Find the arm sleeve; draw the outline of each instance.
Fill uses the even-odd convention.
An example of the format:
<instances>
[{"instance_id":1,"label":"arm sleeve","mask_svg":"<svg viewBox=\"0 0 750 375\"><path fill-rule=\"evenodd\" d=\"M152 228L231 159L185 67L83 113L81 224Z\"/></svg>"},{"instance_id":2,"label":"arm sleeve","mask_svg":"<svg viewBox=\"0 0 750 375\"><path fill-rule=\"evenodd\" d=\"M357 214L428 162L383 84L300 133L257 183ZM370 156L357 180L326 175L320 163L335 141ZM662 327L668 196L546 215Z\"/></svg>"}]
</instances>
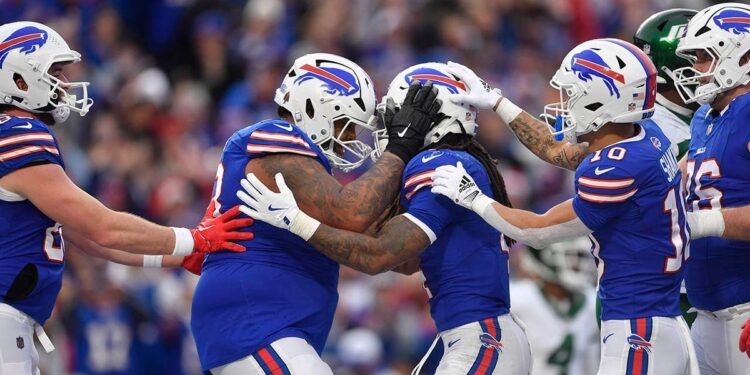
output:
<instances>
[{"instance_id":1,"label":"arm sleeve","mask_svg":"<svg viewBox=\"0 0 750 375\"><path fill-rule=\"evenodd\" d=\"M591 231L596 231L604 226L610 221L621 214L632 198L638 191L638 185L635 177L620 166L603 163L595 163L595 166L587 165L583 170L576 174L576 194L573 200L573 208L580 219Z\"/></svg>"}]
</instances>

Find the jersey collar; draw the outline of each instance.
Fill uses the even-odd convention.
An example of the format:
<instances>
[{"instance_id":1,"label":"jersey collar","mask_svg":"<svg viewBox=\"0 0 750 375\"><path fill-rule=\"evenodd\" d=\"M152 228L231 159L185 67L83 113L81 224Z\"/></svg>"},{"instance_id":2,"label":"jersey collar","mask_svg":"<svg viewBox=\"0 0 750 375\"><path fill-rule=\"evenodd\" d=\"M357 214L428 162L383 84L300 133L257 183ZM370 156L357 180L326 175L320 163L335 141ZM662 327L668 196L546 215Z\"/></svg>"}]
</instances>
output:
<instances>
[{"instance_id":1,"label":"jersey collar","mask_svg":"<svg viewBox=\"0 0 750 375\"><path fill-rule=\"evenodd\" d=\"M679 115L687 117L688 119L692 117L694 112L693 110L686 108L675 103L671 101L662 95L658 93L656 95L656 102L672 112Z\"/></svg>"}]
</instances>

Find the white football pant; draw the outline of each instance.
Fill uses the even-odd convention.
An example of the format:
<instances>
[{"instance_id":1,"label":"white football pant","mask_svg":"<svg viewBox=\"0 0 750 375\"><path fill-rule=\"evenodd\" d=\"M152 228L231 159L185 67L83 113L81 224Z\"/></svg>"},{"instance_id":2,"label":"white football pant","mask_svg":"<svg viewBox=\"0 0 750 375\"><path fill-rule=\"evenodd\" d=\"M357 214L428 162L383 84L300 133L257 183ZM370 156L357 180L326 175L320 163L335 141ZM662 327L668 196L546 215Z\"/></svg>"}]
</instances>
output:
<instances>
[{"instance_id":1,"label":"white football pant","mask_svg":"<svg viewBox=\"0 0 750 375\"><path fill-rule=\"evenodd\" d=\"M263 375L267 374L300 375L333 375L332 370L319 356L312 346L302 339L294 337L290 337L277 340L253 354L229 364L211 369L211 375Z\"/></svg>"},{"instance_id":2,"label":"white football pant","mask_svg":"<svg viewBox=\"0 0 750 375\"><path fill-rule=\"evenodd\" d=\"M38 367L39 363L39 357L33 339L36 322L30 317L24 313L6 304L0 303L0 375L39 375L40 371Z\"/></svg>"},{"instance_id":3,"label":"white football pant","mask_svg":"<svg viewBox=\"0 0 750 375\"><path fill-rule=\"evenodd\" d=\"M691 335L694 342L702 375L722 375L726 374L739 375L750 375L750 360L745 353L739 351L739 337L742 330L741 326L750 318L750 302L722 310L711 312L698 310L698 315L691 328Z\"/></svg>"}]
</instances>

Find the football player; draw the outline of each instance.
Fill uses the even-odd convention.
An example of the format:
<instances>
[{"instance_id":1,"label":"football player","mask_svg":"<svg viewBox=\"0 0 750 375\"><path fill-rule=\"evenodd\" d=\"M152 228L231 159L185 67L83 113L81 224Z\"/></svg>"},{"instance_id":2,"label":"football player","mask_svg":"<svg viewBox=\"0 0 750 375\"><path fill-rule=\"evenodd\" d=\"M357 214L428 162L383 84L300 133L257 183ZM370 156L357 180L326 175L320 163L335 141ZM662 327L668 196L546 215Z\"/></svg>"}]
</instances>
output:
<instances>
[{"instance_id":1,"label":"football player","mask_svg":"<svg viewBox=\"0 0 750 375\"><path fill-rule=\"evenodd\" d=\"M249 219L229 221L240 212L234 209L193 229L163 227L132 215L110 210L75 185L65 174L63 159L51 126L65 121L72 111L84 116L93 104L87 93L88 82L68 82L64 74L65 66L80 61L80 54L72 50L57 32L42 24L30 22L15 22L0 26L0 330L0 368L3 374L38 374L38 357L31 337L35 331L46 351L54 349L41 327L49 317L61 286L64 260L63 226L64 231L107 248L142 254L170 254L182 256L195 252L209 252L221 250L244 251L244 246L227 241L252 239L251 232L232 232L253 222ZM156 258L146 257L148 263Z\"/></svg>"},{"instance_id":2,"label":"football player","mask_svg":"<svg viewBox=\"0 0 750 375\"><path fill-rule=\"evenodd\" d=\"M537 248L572 237L588 234L592 242L599 280L599 296L602 302L601 356L599 374L688 374L698 370L687 325L679 312L679 289L683 274L689 235L686 223L680 172L668 138L649 118L654 114L657 70L646 55L634 45L617 39L597 39L580 44L568 53L550 84L560 91L560 102L545 106L545 112L557 119L554 135L563 135L569 143L587 142L591 153L586 156L575 171L575 197L558 205L541 215L507 207L485 196L461 164L441 167L432 175L434 192L445 195L462 206L470 209L510 237ZM526 114L494 90L488 89L468 68L455 66L470 87L470 93L457 98L462 102L481 108L495 108L507 124Z\"/></svg>"},{"instance_id":3,"label":"football player","mask_svg":"<svg viewBox=\"0 0 750 375\"><path fill-rule=\"evenodd\" d=\"M397 196L400 177L405 165L418 151L438 114L440 102L436 100L437 92L428 81L423 87L417 82L410 86L397 113L391 112L386 124L389 141L383 156L361 177L342 187L331 174L332 166L347 171L362 164L371 155L371 147L355 137L358 132L368 132L374 129L376 100L373 83L368 75L354 62L336 55L316 53L297 58L274 95L280 118L260 122L237 131L226 143L217 172L212 206L217 214L240 202L236 194L245 175L252 172L267 184L272 185L274 175L283 172L302 209L331 226L362 232L376 221ZM295 235L265 223L257 223L252 250L241 254L221 252L206 257L193 300L191 325L203 369L217 375L288 374L313 375L332 374L331 368L319 358L332 324L338 297L337 291L339 265ZM271 205L265 208L274 212L283 211L282 207Z\"/></svg>"},{"instance_id":4,"label":"football player","mask_svg":"<svg viewBox=\"0 0 750 375\"><path fill-rule=\"evenodd\" d=\"M699 312L691 331L703 374L742 374L750 372L750 361L740 351L728 349L736 347L744 322L750 318L750 277L746 271L750 264L750 198L747 188L750 184L750 129L747 124L750 113L750 10L748 4L724 3L705 8L691 19L677 49L677 54L691 61L692 66L678 69L674 72L674 80L686 102L702 104L691 121L691 140L687 157L681 164L687 180L689 220L692 234L691 259L686 275L686 284L689 300Z\"/></svg>"},{"instance_id":5,"label":"football player","mask_svg":"<svg viewBox=\"0 0 750 375\"><path fill-rule=\"evenodd\" d=\"M476 215L429 191L430 179L436 168L463 162L484 193L509 205L503 181L493 160L476 140L476 111L465 105L451 104L446 97L468 92L466 84L447 72L447 65L438 63L428 63L409 67L393 78L384 102L400 102L412 82L432 80L439 91L438 96L444 102L440 112L446 116L428 133L423 150L408 162L401 180L400 202L406 212L389 219L374 236L337 229L308 216L308 210L296 203L296 192L289 191L284 181L293 176L276 174L276 185L281 193L272 191L252 173L242 183L244 191L237 193L246 205L241 209L250 216L294 233L335 261L370 274L384 272L418 256L430 300L431 312L444 346L444 352L435 374L529 374L532 354L522 327L510 312L507 242L500 233Z\"/></svg>"},{"instance_id":6,"label":"football player","mask_svg":"<svg viewBox=\"0 0 750 375\"><path fill-rule=\"evenodd\" d=\"M579 237L574 239L553 244L544 249L527 248L521 252L521 263L523 271L531 277L510 281L510 292L513 312L526 324L526 332L532 349L533 363L532 375L587 374L595 374L598 367L599 357L599 332L596 322L595 310L596 292L596 269L589 253L591 241L586 237Z\"/></svg>"}]
</instances>

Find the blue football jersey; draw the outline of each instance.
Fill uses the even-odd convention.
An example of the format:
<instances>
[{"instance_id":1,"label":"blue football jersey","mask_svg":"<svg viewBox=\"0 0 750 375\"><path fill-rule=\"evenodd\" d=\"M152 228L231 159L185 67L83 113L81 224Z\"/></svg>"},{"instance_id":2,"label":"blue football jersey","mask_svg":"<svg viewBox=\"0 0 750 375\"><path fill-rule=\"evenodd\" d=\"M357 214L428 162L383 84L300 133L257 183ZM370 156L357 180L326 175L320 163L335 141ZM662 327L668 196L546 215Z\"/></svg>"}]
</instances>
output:
<instances>
[{"instance_id":1,"label":"blue football jersey","mask_svg":"<svg viewBox=\"0 0 750 375\"><path fill-rule=\"evenodd\" d=\"M254 240L241 242L249 251L238 253L226 251L208 255L194 295L191 324L202 366L206 370L223 365L251 354L281 337L299 337L308 341L317 351L321 353L330 329L338 298L337 289L339 266L296 235L263 222L258 221L248 230L255 233ZM331 168L327 159L302 130L281 120L267 120L240 130L229 139L224 148L214 187L215 210L223 212L242 203L236 196L247 165L252 159L281 153L312 157L319 161L330 174Z\"/></svg>"},{"instance_id":2,"label":"blue football jersey","mask_svg":"<svg viewBox=\"0 0 750 375\"><path fill-rule=\"evenodd\" d=\"M431 314L439 331L445 331L465 324L508 313L510 308L508 262L508 250L501 243L502 235L475 213L456 204L446 197L431 193L431 176L436 168L443 165L455 165L460 161L485 195L493 197L489 176L481 163L467 152L440 149L423 151L408 162L403 175L401 200L406 210L405 215L421 228L431 240L431 244L420 255L421 268L430 300Z\"/></svg>"},{"instance_id":3,"label":"blue football jersey","mask_svg":"<svg viewBox=\"0 0 750 375\"><path fill-rule=\"evenodd\" d=\"M596 261L599 279L599 296L602 306L602 320L620 320L659 316L672 317L680 315L679 292L684 270L684 261L689 256L688 229L686 225L683 194L680 190L681 176L668 139L652 121L641 123L638 134L634 137L608 146L589 155L576 169L573 207L578 217L593 232L590 236L593 244L592 251Z\"/></svg>"},{"instance_id":4,"label":"blue football jersey","mask_svg":"<svg viewBox=\"0 0 750 375\"><path fill-rule=\"evenodd\" d=\"M0 189L0 302L8 304L29 315L42 325L50 316L58 293L61 287L64 262L64 248L60 225L46 216L29 201L22 196ZM32 118L15 117L2 114L0 118L0 178L22 168L38 163L58 164L64 168L64 163L56 139L47 126L40 121ZM17 279L26 281L11 288L19 273L24 274ZM26 284L26 288L18 288L22 284Z\"/></svg>"},{"instance_id":5,"label":"blue football jersey","mask_svg":"<svg viewBox=\"0 0 750 375\"><path fill-rule=\"evenodd\" d=\"M734 99L726 109L720 113L710 112L710 105L704 105L696 112L691 124L691 139L687 159L688 189L687 209L693 211L750 205L750 94L745 94ZM747 273L750 268L750 242L726 240L716 237L706 237L691 241L691 261L686 273L686 286L690 302L698 309L715 311L750 301L750 278Z\"/></svg>"}]
</instances>

